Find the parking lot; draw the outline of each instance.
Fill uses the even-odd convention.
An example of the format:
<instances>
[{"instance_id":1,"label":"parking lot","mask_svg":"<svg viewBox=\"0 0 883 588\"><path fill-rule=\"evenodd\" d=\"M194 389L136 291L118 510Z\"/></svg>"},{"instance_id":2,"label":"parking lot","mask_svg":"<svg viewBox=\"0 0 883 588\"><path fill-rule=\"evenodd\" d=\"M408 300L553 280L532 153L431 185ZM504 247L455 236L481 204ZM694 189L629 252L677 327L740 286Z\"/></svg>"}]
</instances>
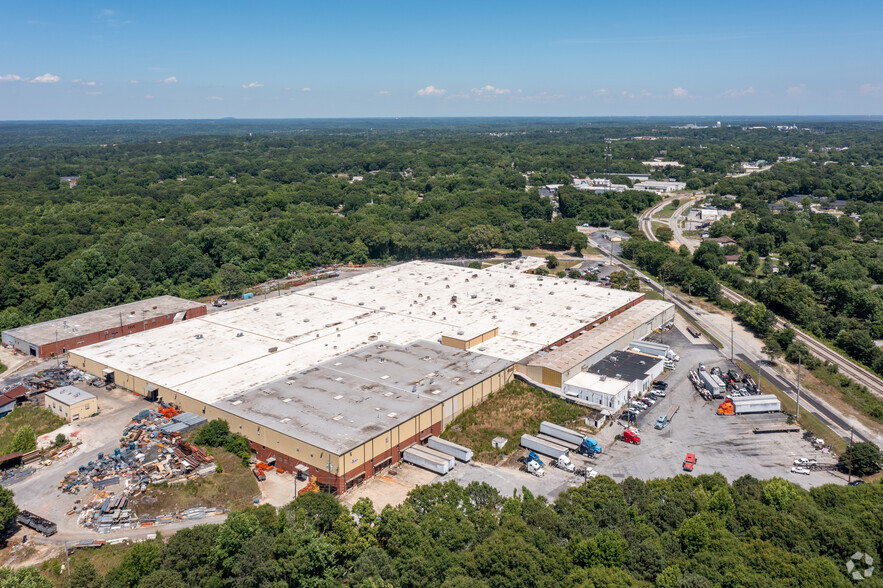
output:
<instances>
[{"instance_id":1,"label":"parking lot","mask_svg":"<svg viewBox=\"0 0 883 588\"><path fill-rule=\"evenodd\" d=\"M754 434L754 428L784 423L786 418L782 413L733 416L718 416L715 411L722 400L703 401L688 381L688 372L702 362L708 367L719 366L725 369L732 367L713 345L694 345L679 329L675 328L661 337L660 341L672 346L681 359L676 369L667 373L665 379L669 384L666 397L658 400L654 406L640 413L635 426L641 438L641 444L637 446L614 440L614 436L625 429L625 420L606 428L597 436L605 450L596 460L598 471L619 481L629 476L645 479L674 476L683 473L682 464L687 453L694 453L698 460L693 474L721 472L730 482L744 475L751 475L759 479L767 479L777 476L787 479L806 488L828 483L846 483L846 477L837 472L819 471L806 475L790 473L794 459L801 457L815 458L821 463L834 463L834 457L816 450L798 433ZM657 417L672 410L676 406L680 406L671 423L660 431L654 428Z\"/></svg>"}]
</instances>

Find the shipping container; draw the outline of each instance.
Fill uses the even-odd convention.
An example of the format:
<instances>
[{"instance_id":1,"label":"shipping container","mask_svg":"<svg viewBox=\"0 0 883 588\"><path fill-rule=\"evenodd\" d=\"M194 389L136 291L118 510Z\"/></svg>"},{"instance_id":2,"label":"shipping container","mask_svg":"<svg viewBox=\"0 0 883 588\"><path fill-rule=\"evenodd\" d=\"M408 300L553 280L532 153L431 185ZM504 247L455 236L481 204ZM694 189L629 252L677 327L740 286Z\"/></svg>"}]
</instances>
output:
<instances>
[{"instance_id":1,"label":"shipping container","mask_svg":"<svg viewBox=\"0 0 883 588\"><path fill-rule=\"evenodd\" d=\"M569 449L561 445L544 440L532 435L524 434L521 438L521 445L526 448L534 451L542 455L545 455L557 459L563 455L569 455Z\"/></svg>"},{"instance_id":2,"label":"shipping container","mask_svg":"<svg viewBox=\"0 0 883 588\"><path fill-rule=\"evenodd\" d=\"M456 464L456 459L452 455L421 445L416 445L411 448L415 450L448 462L448 470L453 469Z\"/></svg>"},{"instance_id":3,"label":"shipping container","mask_svg":"<svg viewBox=\"0 0 883 588\"><path fill-rule=\"evenodd\" d=\"M453 456L460 461L467 462L471 461L474 452L468 448L446 440L431 435L427 441L427 446L431 448Z\"/></svg>"},{"instance_id":4,"label":"shipping container","mask_svg":"<svg viewBox=\"0 0 883 588\"><path fill-rule=\"evenodd\" d=\"M730 400L734 407L735 414L767 413L772 412L781 412L781 404L778 398L774 395L757 395L753 396L731 398Z\"/></svg>"},{"instance_id":5,"label":"shipping container","mask_svg":"<svg viewBox=\"0 0 883 588\"><path fill-rule=\"evenodd\" d=\"M549 436L574 445L578 447L587 436L581 433L564 427L547 421L541 422L539 432Z\"/></svg>"},{"instance_id":6,"label":"shipping container","mask_svg":"<svg viewBox=\"0 0 883 588\"><path fill-rule=\"evenodd\" d=\"M441 475L445 475L449 470L447 461L436 458L418 450L415 451L413 447L407 449L402 452L402 459L406 462L429 470Z\"/></svg>"}]
</instances>

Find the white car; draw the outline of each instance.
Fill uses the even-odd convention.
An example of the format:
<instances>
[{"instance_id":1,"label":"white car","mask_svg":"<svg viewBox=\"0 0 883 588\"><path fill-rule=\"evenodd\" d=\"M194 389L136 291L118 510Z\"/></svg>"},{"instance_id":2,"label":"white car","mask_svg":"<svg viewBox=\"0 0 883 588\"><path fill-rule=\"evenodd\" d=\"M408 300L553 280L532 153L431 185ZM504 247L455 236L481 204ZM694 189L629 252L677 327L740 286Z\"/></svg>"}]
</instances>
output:
<instances>
[{"instance_id":1,"label":"white car","mask_svg":"<svg viewBox=\"0 0 883 588\"><path fill-rule=\"evenodd\" d=\"M808 469L803 467L795 466L793 467L789 470L793 473L808 475L812 472Z\"/></svg>"},{"instance_id":2,"label":"white car","mask_svg":"<svg viewBox=\"0 0 883 588\"><path fill-rule=\"evenodd\" d=\"M653 394L658 397L662 397L662 398L666 397L667 393L663 390L662 390L657 389L653 391Z\"/></svg>"},{"instance_id":3,"label":"white car","mask_svg":"<svg viewBox=\"0 0 883 588\"><path fill-rule=\"evenodd\" d=\"M812 465L816 465L817 461L815 459L805 458L799 458L794 460L793 464L796 466L800 466L804 467Z\"/></svg>"},{"instance_id":4,"label":"white car","mask_svg":"<svg viewBox=\"0 0 883 588\"><path fill-rule=\"evenodd\" d=\"M597 477L599 475L597 471L596 471L591 468L587 468L585 475L585 477L590 479L593 478Z\"/></svg>"}]
</instances>

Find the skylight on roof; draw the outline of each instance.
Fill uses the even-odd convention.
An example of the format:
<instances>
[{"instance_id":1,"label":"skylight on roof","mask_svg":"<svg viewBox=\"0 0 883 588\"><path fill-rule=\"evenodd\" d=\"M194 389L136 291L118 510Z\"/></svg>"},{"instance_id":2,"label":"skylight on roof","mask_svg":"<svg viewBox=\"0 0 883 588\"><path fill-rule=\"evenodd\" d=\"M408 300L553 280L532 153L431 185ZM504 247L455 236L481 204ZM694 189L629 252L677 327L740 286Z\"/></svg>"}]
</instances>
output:
<instances>
[{"instance_id":1,"label":"skylight on roof","mask_svg":"<svg viewBox=\"0 0 883 588\"><path fill-rule=\"evenodd\" d=\"M281 418L280 423L285 424L291 421L291 418L287 417L286 417L282 419Z\"/></svg>"},{"instance_id":2,"label":"skylight on roof","mask_svg":"<svg viewBox=\"0 0 883 588\"><path fill-rule=\"evenodd\" d=\"M342 415L338 415L332 418L334 419L331 420L338 421L339 421L343 419L343 417Z\"/></svg>"},{"instance_id":3,"label":"skylight on roof","mask_svg":"<svg viewBox=\"0 0 883 588\"><path fill-rule=\"evenodd\" d=\"M343 395L339 395L341 394L334 396L333 399L338 400L342 399L343 397Z\"/></svg>"}]
</instances>

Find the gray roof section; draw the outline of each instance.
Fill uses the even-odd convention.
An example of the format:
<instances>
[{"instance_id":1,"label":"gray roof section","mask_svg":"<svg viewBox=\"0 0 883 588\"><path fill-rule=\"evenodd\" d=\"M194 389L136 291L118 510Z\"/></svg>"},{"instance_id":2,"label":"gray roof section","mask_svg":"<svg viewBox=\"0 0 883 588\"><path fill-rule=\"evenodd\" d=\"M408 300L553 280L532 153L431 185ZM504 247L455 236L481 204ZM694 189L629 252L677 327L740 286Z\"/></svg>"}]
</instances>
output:
<instances>
[{"instance_id":1,"label":"gray roof section","mask_svg":"<svg viewBox=\"0 0 883 588\"><path fill-rule=\"evenodd\" d=\"M46 398L50 398L69 406L85 400L91 400L96 398L93 394L70 385L51 390L45 393Z\"/></svg>"},{"instance_id":2,"label":"gray roof section","mask_svg":"<svg viewBox=\"0 0 883 588\"><path fill-rule=\"evenodd\" d=\"M625 351L617 351L605 357L589 369L590 372L631 382L644 379L653 366L663 362L659 357Z\"/></svg>"},{"instance_id":3,"label":"gray roof section","mask_svg":"<svg viewBox=\"0 0 883 588\"><path fill-rule=\"evenodd\" d=\"M43 345L54 343L56 339L63 340L91 333L119 328L121 323L130 324L205 306L205 304L167 295L157 297L30 325L8 330L3 332L33 345Z\"/></svg>"},{"instance_id":4,"label":"gray roof section","mask_svg":"<svg viewBox=\"0 0 883 588\"><path fill-rule=\"evenodd\" d=\"M214 404L218 408L337 455L344 453L422 413L512 365L509 361L420 340L405 346L381 342L373 343L310 368L224 399Z\"/></svg>"}]
</instances>

